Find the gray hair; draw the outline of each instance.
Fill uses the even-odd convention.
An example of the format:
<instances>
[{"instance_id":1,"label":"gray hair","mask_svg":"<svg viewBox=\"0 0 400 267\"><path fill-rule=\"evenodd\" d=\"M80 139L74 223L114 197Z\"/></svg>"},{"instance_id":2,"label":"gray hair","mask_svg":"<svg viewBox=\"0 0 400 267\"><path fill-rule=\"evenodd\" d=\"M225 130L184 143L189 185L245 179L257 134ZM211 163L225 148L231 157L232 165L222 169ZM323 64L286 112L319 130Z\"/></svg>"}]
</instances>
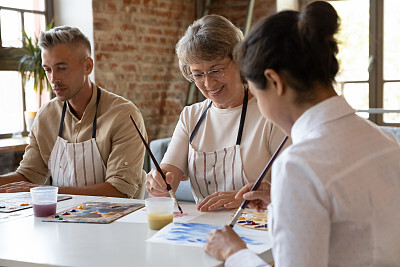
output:
<instances>
[{"instance_id":1,"label":"gray hair","mask_svg":"<svg viewBox=\"0 0 400 267\"><path fill-rule=\"evenodd\" d=\"M218 15L207 15L195 21L189 26L184 35L178 42L176 46L176 52L178 59L180 69L183 75L187 80L192 81L189 77L190 73L189 64L198 63L201 61L210 61L227 57L232 58L233 51L236 45L244 38L242 31L226 18Z\"/></svg>"},{"instance_id":2,"label":"gray hair","mask_svg":"<svg viewBox=\"0 0 400 267\"><path fill-rule=\"evenodd\" d=\"M91 52L91 45L89 40L78 28L66 26L59 26L46 31L42 31L39 36L39 40L38 44L41 49L45 50L53 48L58 45L62 44L81 45L86 49L87 55L85 56L90 56Z\"/></svg>"}]
</instances>

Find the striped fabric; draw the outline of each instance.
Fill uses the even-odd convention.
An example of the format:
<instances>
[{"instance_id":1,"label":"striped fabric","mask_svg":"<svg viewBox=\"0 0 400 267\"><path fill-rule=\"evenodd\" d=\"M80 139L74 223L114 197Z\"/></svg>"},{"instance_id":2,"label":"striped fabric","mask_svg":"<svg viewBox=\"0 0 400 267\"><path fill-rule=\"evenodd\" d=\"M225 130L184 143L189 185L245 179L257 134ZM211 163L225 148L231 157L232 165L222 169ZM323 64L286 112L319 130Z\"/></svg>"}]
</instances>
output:
<instances>
[{"instance_id":1,"label":"striped fabric","mask_svg":"<svg viewBox=\"0 0 400 267\"><path fill-rule=\"evenodd\" d=\"M201 202L206 197L214 192L223 191L238 190L242 188L248 181L244 174L239 145L222 149L212 152L208 152L196 151L191 144L189 147L188 167L192 191L196 203Z\"/></svg>"},{"instance_id":2,"label":"striped fabric","mask_svg":"<svg viewBox=\"0 0 400 267\"><path fill-rule=\"evenodd\" d=\"M80 143L70 143L58 136L57 140L51 153L48 165L53 181L53 185L58 186L78 187L82 187L99 183L104 182L106 169L98 149L94 138Z\"/></svg>"}]
</instances>

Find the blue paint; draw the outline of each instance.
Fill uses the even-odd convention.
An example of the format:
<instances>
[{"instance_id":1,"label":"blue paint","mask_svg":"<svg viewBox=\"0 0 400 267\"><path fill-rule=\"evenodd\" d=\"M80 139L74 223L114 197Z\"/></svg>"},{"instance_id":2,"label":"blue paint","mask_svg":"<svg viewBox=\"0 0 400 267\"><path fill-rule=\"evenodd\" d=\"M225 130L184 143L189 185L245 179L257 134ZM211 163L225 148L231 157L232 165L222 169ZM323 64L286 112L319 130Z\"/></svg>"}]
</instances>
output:
<instances>
[{"instance_id":1,"label":"blue paint","mask_svg":"<svg viewBox=\"0 0 400 267\"><path fill-rule=\"evenodd\" d=\"M214 229L220 229L222 226L215 225L196 223L174 223L174 226L166 233L159 233L159 238L162 238L166 240L171 241L178 243L194 243L205 244L207 236ZM247 244L252 245L261 245L264 243L253 240L245 237L241 237Z\"/></svg>"},{"instance_id":2,"label":"blue paint","mask_svg":"<svg viewBox=\"0 0 400 267\"><path fill-rule=\"evenodd\" d=\"M253 240L249 238L243 237L241 235L242 240L244 241L249 245L262 245L262 242L258 242Z\"/></svg>"}]
</instances>

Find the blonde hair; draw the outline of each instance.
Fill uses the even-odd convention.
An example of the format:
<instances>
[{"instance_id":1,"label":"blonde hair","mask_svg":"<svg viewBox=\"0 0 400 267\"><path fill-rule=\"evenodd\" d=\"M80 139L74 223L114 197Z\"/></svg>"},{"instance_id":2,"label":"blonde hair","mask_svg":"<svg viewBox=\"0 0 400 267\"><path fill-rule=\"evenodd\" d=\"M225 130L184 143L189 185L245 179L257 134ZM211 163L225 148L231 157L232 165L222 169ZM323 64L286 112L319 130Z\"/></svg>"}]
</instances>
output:
<instances>
[{"instance_id":1,"label":"blonde hair","mask_svg":"<svg viewBox=\"0 0 400 267\"><path fill-rule=\"evenodd\" d=\"M80 45L86 50L86 56L91 56L91 45L89 40L78 28L66 26L60 26L51 29L47 31L42 31L39 36L39 41L38 46L43 50L47 50L61 44Z\"/></svg>"},{"instance_id":2,"label":"blonde hair","mask_svg":"<svg viewBox=\"0 0 400 267\"><path fill-rule=\"evenodd\" d=\"M178 42L176 46L176 53L178 58L180 70L185 78L190 81L191 79L189 78L190 72L189 64L198 63L201 61L210 61L227 57L232 58L233 51L236 45L243 39L243 35L242 31L226 18L218 15L207 15L193 22L188 28L183 36Z\"/></svg>"}]
</instances>

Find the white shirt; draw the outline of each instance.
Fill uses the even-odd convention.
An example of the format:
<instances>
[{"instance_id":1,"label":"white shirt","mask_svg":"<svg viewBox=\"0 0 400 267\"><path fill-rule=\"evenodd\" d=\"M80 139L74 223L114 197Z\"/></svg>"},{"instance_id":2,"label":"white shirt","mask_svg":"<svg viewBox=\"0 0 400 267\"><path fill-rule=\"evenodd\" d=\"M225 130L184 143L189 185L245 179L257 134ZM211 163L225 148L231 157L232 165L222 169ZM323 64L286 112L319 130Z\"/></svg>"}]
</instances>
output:
<instances>
[{"instance_id":1,"label":"white shirt","mask_svg":"<svg viewBox=\"0 0 400 267\"><path fill-rule=\"evenodd\" d=\"M354 110L348 105L344 98L339 96L330 98L308 109L294 124L291 134L293 145L286 149L276 161L272 169L272 181L271 196L273 223L269 226L273 240L273 252L275 265L280 267L295 266L400 266L400 232L399 228L400 216L400 147L397 141L381 131L378 127L356 115ZM242 254L251 254L250 250L243 250ZM256 266L247 260L247 266ZM255 262L260 260L253 256ZM235 264L240 264L236 258Z\"/></svg>"}]
</instances>

